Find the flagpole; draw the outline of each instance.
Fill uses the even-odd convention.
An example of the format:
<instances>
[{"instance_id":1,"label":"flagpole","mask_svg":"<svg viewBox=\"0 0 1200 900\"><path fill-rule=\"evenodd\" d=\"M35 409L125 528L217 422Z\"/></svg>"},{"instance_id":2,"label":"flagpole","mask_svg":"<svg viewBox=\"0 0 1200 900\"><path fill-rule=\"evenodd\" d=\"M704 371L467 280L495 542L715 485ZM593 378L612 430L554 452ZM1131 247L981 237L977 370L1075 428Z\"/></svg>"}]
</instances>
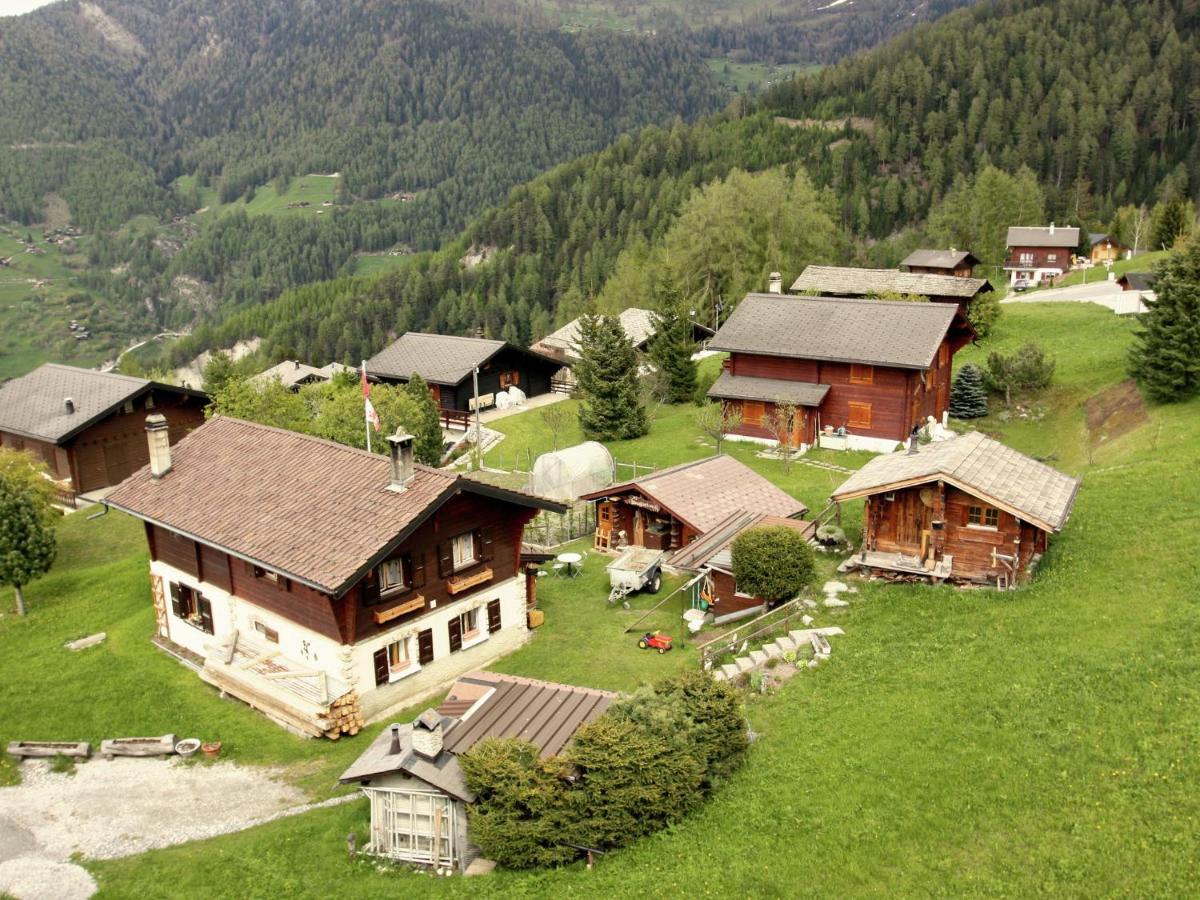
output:
<instances>
[{"instance_id":1,"label":"flagpole","mask_svg":"<svg viewBox=\"0 0 1200 900\"><path fill-rule=\"evenodd\" d=\"M368 403L368 391L366 361L362 360L361 366L363 391L364 393L364 419L366 438L366 448L369 453L372 450L371 441L371 428L370 415Z\"/></svg>"}]
</instances>

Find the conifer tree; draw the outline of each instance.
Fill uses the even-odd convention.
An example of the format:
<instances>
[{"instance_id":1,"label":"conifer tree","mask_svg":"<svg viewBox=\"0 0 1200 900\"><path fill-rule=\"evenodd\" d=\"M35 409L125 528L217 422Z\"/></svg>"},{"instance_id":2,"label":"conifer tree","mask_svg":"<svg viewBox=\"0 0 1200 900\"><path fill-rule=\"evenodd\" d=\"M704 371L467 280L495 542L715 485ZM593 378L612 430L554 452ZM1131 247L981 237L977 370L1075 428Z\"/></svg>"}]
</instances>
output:
<instances>
[{"instance_id":1,"label":"conifer tree","mask_svg":"<svg viewBox=\"0 0 1200 900\"><path fill-rule=\"evenodd\" d=\"M665 306L666 312L654 314L652 319L656 332L648 348L650 358L666 380L666 399L669 404L690 403L695 395L697 372L696 362L691 358L694 351L691 321L673 305Z\"/></svg>"},{"instance_id":2,"label":"conifer tree","mask_svg":"<svg viewBox=\"0 0 1200 900\"><path fill-rule=\"evenodd\" d=\"M1144 300L1149 311L1141 317L1141 328L1136 332L1131 357L1131 370L1152 399L1164 402L1183 400L1200 392L1200 237L1190 241L1184 249L1170 258L1156 270L1155 299Z\"/></svg>"},{"instance_id":3,"label":"conifer tree","mask_svg":"<svg viewBox=\"0 0 1200 900\"><path fill-rule=\"evenodd\" d=\"M443 439L439 411L427 384L420 375L414 372L403 389L415 402L418 412L414 433L414 450L417 460L428 465L435 466L440 463L443 455Z\"/></svg>"},{"instance_id":4,"label":"conifer tree","mask_svg":"<svg viewBox=\"0 0 1200 900\"><path fill-rule=\"evenodd\" d=\"M954 378L949 399L949 411L951 416L958 419L976 418L988 415L987 395L982 372L978 366L968 363L961 368Z\"/></svg>"},{"instance_id":5,"label":"conifer tree","mask_svg":"<svg viewBox=\"0 0 1200 900\"><path fill-rule=\"evenodd\" d=\"M576 367L576 376L582 401L579 414L581 427L588 440L608 440L634 438L645 434L649 429L645 410L641 402L637 359L635 351L618 319L612 316L589 315L581 316L578 343L580 359Z\"/></svg>"}]
</instances>

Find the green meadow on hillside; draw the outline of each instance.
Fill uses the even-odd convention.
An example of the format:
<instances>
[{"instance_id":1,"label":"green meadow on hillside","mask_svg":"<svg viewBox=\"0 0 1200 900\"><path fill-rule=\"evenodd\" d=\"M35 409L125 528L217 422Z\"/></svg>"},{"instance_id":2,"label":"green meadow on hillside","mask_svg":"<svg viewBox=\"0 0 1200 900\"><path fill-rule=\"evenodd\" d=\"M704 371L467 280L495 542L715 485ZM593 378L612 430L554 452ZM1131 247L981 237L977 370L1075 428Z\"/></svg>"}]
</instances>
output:
<instances>
[{"instance_id":1,"label":"green meadow on hillside","mask_svg":"<svg viewBox=\"0 0 1200 900\"><path fill-rule=\"evenodd\" d=\"M543 873L501 872L483 880L442 879L345 857L345 835L365 832L368 811L360 801L222 837L113 861L89 862L105 897L332 895L336 891L383 898L405 891L442 895L777 896L818 890L832 895L1183 896L1193 892L1200 841L1200 762L1193 750L1200 724L1200 608L1195 601L1200 540L1192 524L1199 490L1200 402L1135 411L1101 402L1121 389L1131 324L1085 303L1007 306L993 342L960 356L960 363L1035 336L1058 358L1055 386L1021 408L1040 422L994 408L978 427L1084 478L1073 518L1053 543L1034 584L1012 593L862 583L850 609L820 612L820 621L843 626L830 661L747 706L756 739L748 763L696 814L587 871L580 865ZM225 738L237 760L289 764L317 796L374 731L334 745L295 740L215 693L150 647L151 616L140 528L115 513L90 522L76 515L62 525L64 553L52 574L29 588L30 619L0 618L0 740L26 735L40 721L48 738L91 737L126 729L195 731ZM606 608L599 558L588 559L583 579L541 579L547 624L528 646L499 664L504 671L622 688L694 660L688 655L639 654L621 629L633 613ZM659 412L650 436L611 448L619 461L666 465L712 452L696 438L691 407ZM737 446L733 452L817 510L837 474L798 463L786 477L779 463ZM488 456L493 466L547 447L549 436L536 411L498 422L510 437ZM66 654L62 641L102 628L110 631L109 643L83 654ZM856 457L822 455L845 466L862 464Z\"/></svg>"}]
</instances>

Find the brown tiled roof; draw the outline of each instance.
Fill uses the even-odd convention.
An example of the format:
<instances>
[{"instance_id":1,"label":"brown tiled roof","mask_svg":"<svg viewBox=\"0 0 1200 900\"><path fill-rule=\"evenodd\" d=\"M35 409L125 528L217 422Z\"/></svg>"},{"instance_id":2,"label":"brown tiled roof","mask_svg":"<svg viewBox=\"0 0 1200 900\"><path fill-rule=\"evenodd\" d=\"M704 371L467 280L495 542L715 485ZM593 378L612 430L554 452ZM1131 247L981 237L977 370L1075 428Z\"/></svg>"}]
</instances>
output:
<instances>
[{"instance_id":1,"label":"brown tiled roof","mask_svg":"<svg viewBox=\"0 0 1200 900\"><path fill-rule=\"evenodd\" d=\"M831 495L834 500L841 501L941 479L967 492L985 499L1047 531L1060 531L1070 515L1080 481L977 432L971 432L946 441L923 445L915 455L902 451L875 457L849 478Z\"/></svg>"},{"instance_id":2,"label":"brown tiled roof","mask_svg":"<svg viewBox=\"0 0 1200 900\"><path fill-rule=\"evenodd\" d=\"M560 504L475 482L418 464L405 492L389 491L391 467L389 458L306 435L230 418L215 417L172 447L172 470L155 480L146 466L134 473L106 498L107 504L224 550L332 594L339 595L456 491L471 491L526 506L562 509Z\"/></svg>"},{"instance_id":3,"label":"brown tiled roof","mask_svg":"<svg viewBox=\"0 0 1200 900\"><path fill-rule=\"evenodd\" d=\"M734 375L723 370L706 395L718 399L734 399L789 402L799 406L818 407L830 389L828 385L786 380Z\"/></svg>"},{"instance_id":4,"label":"brown tiled roof","mask_svg":"<svg viewBox=\"0 0 1200 900\"><path fill-rule=\"evenodd\" d=\"M945 275L901 272L896 270L822 266L809 265L793 284L791 290L795 292L813 291L824 294L864 297L893 293L918 296L956 297L968 300L983 292L991 291L992 287L986 279Z\"/></svg>"},{"instance_id":5,"label":"brown tiled roof","mask_svg":"<svg viewBox=\"0 0 1200 900\"><path fill-rule=\"evenodd\" d=\"M708 532L686 546L679 549L668 558L667 564L676 568L697 571L706 565L728 568L730 562L728 558L729 549L734 539L744 531L754 527L781 526L792 528L809 538L815 531L816 523L743 510L737 510Z\"/></svg>"},{"instance_id":6,"label":"brown tiled roof","mask_svg":"<svg viewBox=\"0 0 1200 900\"><path fill-rule=\"evenodd\" d=\"M979 261L970 251L952 250L938 250L920 249L914 251L901 261L900 266L912 266L953 269L965 262L969 261L971 265L979 265Z\"/></svg>"},{"instance_id":7,"label":"brown tiled roof","mask_svg":"<svg viewBox=\"0 0 1200 900\"><path fill-rule=\"evenodd\" d=\"M890 301L821 297L802 297L768 294L750 294L744 299L709 344L709 349L796 358L920 369L928 369L958 313L957 304Z\"/></svg>"},{"instance_id":8,"label":"brown tiled roof","mask_svg":"<svg viewBox=\"0 0 1200 900\"><path fill-rule=\"evenodd\" d=\"M533 743L544 758L560 753L582 727L598 718L616 698L616 693L489 672L476 672L459 679L451 689L451 696L460 690L477 699L455 716L432 712L434 722L440 715L443 732L443 751L432 760L412 751L411 724L399 725L400 752L391 753L392 729L384 729L362 755L340 776L341 783L360 781L395 772L404 772L468 802L475 800L464 780L456 755L466 752L486 738L515 738ZM428 710L421 718L430 717Z\"/></svg>"},{"instance_id":9,"label":"brown tiled roof","mask_svg":"<svg viewBox=\"0 0 1200 900\"><path fill-rule=\"evenodd\" d=\"M428 383L442 385L457 385L471 376L475 368L481 366L507 346L504 341L416 332L408 332L367 361L368 375L408 380L415 371ZM556 368L562 363L533 351L513 346L514 350L539 359Z\"/></svg>"},{"instance_id":10,"label":"brown tiled roof","mask_svg":"<svg viewBox=\"0 0 1200 900\"><path fill-rule=\"evenodd\" d=\"M1080 234L1079 228L1056 226L1052 235L1049 227L1021 227L1017 226L1008 228L1007 235L1007 247L1029 247L1074 248L1079 244Z\"/></svg>"},{"instance_id":11,"label":"brown tiled roof","mask_svg":"<svg viewBox=\"0 0 1200 900\"><path fill-rule=\"evenodd\" d=\"M708 531L734 512L748 508L762 513L789 517L807 512L806 506L733 457L724 454L675 466L583 495L582 499L594 500L634 490L651 498L677 518L701 533Z\"/></svg>"},{"instance_id":12,"label":"brown tiled roof","mask_svg":"<svg viewBox=\"0 0 1200 900\"><path fill-rule=\"evenodd\" d=\"M152 390L204 397L203 393L119 374L48 363L26 375L9 381L0 387L0 430L54 443L64 442L113 411L126 401ZM67 412L66 398L72 399L75 412Z\"/></svg>"}]
</instances>

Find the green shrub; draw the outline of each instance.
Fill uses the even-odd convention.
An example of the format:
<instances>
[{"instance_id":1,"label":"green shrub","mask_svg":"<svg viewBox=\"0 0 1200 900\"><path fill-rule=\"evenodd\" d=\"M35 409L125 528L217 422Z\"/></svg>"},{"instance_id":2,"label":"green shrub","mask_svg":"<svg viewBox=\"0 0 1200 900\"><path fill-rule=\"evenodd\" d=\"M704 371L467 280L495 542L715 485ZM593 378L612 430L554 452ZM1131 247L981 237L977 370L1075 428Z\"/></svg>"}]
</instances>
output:
<instances>
[{"instance_id":1,"label":"green shrub","mask_svg":"<svg viewBox=\"0 0 1200 900\"><path fill-rule=\"evenodd\" d=\"M812 583L815 577L815 563L813 553L805 537L797 531L787 526L766 526L747 530L738 536L732 544L732 563L738 591L771 602L790 600Z\"/></svg>"}]
</instances>

